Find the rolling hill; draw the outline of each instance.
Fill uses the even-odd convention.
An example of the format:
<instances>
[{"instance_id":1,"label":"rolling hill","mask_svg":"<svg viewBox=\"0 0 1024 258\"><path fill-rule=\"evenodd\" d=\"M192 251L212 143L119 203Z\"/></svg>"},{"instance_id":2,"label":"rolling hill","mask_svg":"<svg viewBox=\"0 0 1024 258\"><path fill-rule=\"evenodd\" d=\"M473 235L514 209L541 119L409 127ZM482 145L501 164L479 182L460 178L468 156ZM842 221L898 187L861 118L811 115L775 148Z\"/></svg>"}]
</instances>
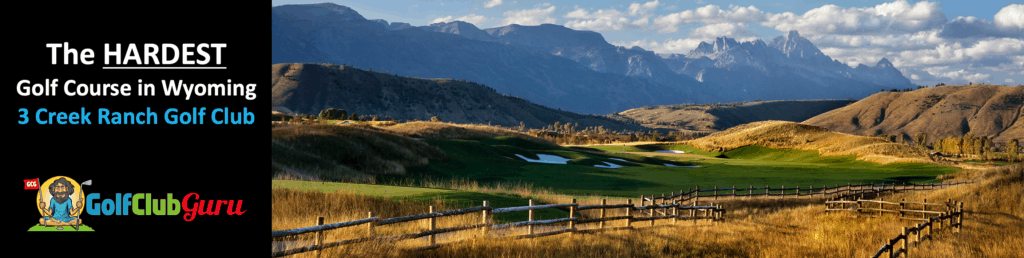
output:
<instances>
[{"instance_id":1,"label":"rolling hill","mask_svg":"<svg viewBox=\"0 0 1024 258\"><path fill-rule=\"evenodd\" d=\"M557 121L565 123L578 123L580 128L601 126L610 130L648 131L640 125L624 123L602 116L578 114L537 105L521 98L499 94L494 89L472 82L447 79L420 79L358 69L350 66L323 64L274 64L272 68L272 105L277 109L283 107L295 113L316 114L326 108L338 108L364 115L374 115L402 120L430 120L434 115L446 122L488 124L507 126L520 126L520 121L528 128L541 128Z\"/></svg>"},{"instance_id":2,"label":"rolling hill","mask_svg":"<svg viewBox=\"0 0 1024 258\"><path fill-rule=\"evenodd\" d=\"M977 136L988 136L997 146L1003 146L1011 138L1024 139L1024 111L1024 86L972 85L959 86L948 86L928 87L907 92L880 92L847 106L830 111L808 119L802 123L818 126L840 132L862 135L903 135L907 140L919 132L926 132L928 145L943 138L971 133Z\"/></svg>"},{"instance_id":3,"label":"rolling hill","mask_svg":"<svg viewBox=\"0 0 1024 258\"><path fill-rule=\"evenodd\" d=\"M738 125L759 121L776 120L799 122L817 115L856 102L853 100L790 100L786 101L763 101L716 104L684 104L659 106L630 109L617 114L629 118L646 127L708 132L723 130Z\"/></svg>"},{"instance_id":4,"label":"rolling hill","mask_svg":"<svg viewBox=\"0 0 1024 258\"><path fill-rule=\"evenodd\" d=\"M905 144L893 143L878 137L868 137L834 132L821 127L785 121L761 121L737 126L694 140L683 142L704 151L713 152L726 152L753 145L779 149L790 149L818 151L822 157L855 155L857 160L866 161L883 164L903 162L933 163L924 149L910 146Z\"/></svg>"}]
</instances>

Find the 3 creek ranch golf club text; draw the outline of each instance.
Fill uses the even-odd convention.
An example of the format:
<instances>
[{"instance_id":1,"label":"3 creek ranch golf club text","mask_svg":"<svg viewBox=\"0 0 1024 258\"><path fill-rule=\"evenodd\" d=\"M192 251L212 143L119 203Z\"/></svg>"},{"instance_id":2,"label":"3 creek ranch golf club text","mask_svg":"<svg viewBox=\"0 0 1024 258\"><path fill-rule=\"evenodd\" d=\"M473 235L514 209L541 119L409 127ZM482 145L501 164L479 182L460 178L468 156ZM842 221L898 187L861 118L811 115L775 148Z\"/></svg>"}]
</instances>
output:
<instances>
[{"instance_id":1,"label":"3 creek ranch golf club text","mask_svg":"<svg viewBox=\"0 0 1024 258\"><path fill-rule=\"evenodd\" d=\"M18 108L18 124L34 123L46 125L51 124L67 125L98 124L120 125L125 124L198 124L224 124L249 125L255 123L255 115L246 107L203 107L169 108L162 110L153 110L149 107L113 110L106 108L91 108L81 107L68 110L55 110L43 107L35 109ZM27 79L19 80L16 88L19 96L27 97L32 96L41 97L65 95L71 97L106 97L159 96L180 96L187 101L195 97L242 97L249 101L256 100L256 84L232 82L231 78L223 81L196 83L183 80L160 80L159 85L139 79L133 83L99 83L73 79L62 80L54 78L35 81ZM226 70L227 66L222 66L222 51L227 48L227 43L135 44L108 44L103 45L103 69L138 70L184 70L209 69ZM88 48L78 49L70 47L68 42L44 44L50 51L50 65L92 65L96 63L96 52Z\"/></svg>"}]
</instances>

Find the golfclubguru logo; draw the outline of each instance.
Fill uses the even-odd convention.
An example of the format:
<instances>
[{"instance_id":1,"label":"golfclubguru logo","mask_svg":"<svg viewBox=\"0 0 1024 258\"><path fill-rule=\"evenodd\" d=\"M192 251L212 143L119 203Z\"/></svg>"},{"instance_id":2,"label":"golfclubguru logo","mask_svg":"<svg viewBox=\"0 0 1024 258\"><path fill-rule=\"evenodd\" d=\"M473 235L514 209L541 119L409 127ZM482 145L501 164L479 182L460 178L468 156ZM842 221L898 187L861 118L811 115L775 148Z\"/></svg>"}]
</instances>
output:
<instances>
[{"instance_id":1,"label":"golfclubguru logo","mask_svg":"<svg viewBox=\"0 0 1024 258\"><path fill-rule=\"evenodd\" d=\"M193 221L197 215L221 215L221 206L227 215L242 215L247 211L242 208L243 200L201 200L198 193L188 193L181 201L174 199L173 193L167 193L165 199L157 199L150 193L116 193L114 199L101 199L100 193L91 193L85 198L86 204L86 212L90 215L114 215L121 216L130 214L146 216L170 216L177 215L184 211L183 217L185 221Z\"/></svg>"},{"instance_id":2,"label":"golfclubguru logo","mask_svg":"<svg viewBox=\"0 0 1024 258\"><path fill-rule=\"evenodd\" d=\"M83 212L95 216L123 216L131 214L142 216L173 216L182 214L184 221L193 221L197 216L206 215L221 215L223 210L225 215L242 215L247 211L242 208L243 200L201 200L199 194L194 192L186 194L182 200L175 199L173 193L167 193L163 196L146 193L115 193L113 199L102 199L100 193L84 194L82 186L92 186L92 180L88 180L80 184L69 177L63 176L56 176L40 184L38 178L24 180L24 189L29 190L37 190L36 205L41 215L38 225L34 226L28 231L50 231L63 230L65 226L71 226L77 231L93 231L82 223L80 216Z\"/></svg>"}]
</instances>

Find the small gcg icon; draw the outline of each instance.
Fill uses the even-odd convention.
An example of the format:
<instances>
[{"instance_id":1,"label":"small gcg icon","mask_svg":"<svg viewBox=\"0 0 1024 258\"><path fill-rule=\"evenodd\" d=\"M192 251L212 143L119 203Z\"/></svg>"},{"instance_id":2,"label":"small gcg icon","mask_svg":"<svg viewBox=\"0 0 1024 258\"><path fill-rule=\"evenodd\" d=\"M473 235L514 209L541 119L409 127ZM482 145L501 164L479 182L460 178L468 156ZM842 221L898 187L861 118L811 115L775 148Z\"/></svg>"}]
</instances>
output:
<instances>
[{"instance_id":1,"label":"small gcg icon","mask_svg":"<svg viewBox=\"0 0 1024 258\"><path fill-rule=\"evenodd\" d=\"M91 185L91 179L81 184L69 177L63 176L55 176L39 184L37 180L26 180L26 189L38 189L35 205L41 216L36 224L27 231L64 231L66 227L70 227L77 231L93 231L90 227L83 225L80 216L85 205L82 185Z\"/></svg>"}]
</instances>

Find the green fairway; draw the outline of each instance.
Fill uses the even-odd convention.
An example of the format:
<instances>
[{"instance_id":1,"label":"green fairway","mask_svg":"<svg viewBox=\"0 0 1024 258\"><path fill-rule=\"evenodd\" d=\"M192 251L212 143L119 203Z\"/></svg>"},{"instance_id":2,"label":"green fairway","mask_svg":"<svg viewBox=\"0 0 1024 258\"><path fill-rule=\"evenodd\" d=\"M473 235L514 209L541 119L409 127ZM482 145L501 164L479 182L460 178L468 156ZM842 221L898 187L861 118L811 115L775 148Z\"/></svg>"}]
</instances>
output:
<instances>
[{"instance_id":1,"label":"green fairway","mask_svg":"<svg viewBox=\"0 0 1024 258\"><path fill-rule=\"evenodd\" d=\"M32 232L95 232L91 227L84 225L80 225L79 230L76 231L73 226L63 226L63 230L59 230L54 226L43 226L37 224L33 226L27 231ZM85 222L85 219L81 220Z\"/></svg>"},{"instance_id":2,"label":"green fairway","mask_svg":"<svg viewBox=\"0 0 1024 258\"><path fill-rule=\"evenodd\" d=\"M324 192L346 191L359 193L361 194L382 197L405 197L417 195L451 192L451 190L425 188L392 186L388 185L356 184L352 183L324 182L301 181L295 180L272 180L273 187L290 188L301 190L314 190Z\"/></svg>"},{"instance_id":3,"label":"green fairway","mask_svg":"<svg viewBox=\"0 0 1024 258\"><path fill-rule=\"evenodd\" d=\"M532 183L534 187L546 188L558 193L573 195L598 195L632 197L644 194L677 192L698 186L702 188L741 186L800 186L804 187L855 183L905 182L922 183L937 182L936 176L958 171L958 168L916 163L896 163L883 165L855 160L853 156L820 157L816 151L786 150L749 146L723 153L702 152L686 145L609 146L564 148L524 144L517 140L497 138L478 142L455 140L428 140L429 144L441 148L449 157L445 161L433 162L427 167L411 168L406 177L463 178L483 183L512 182ZM653 158L621 152L653 151L661 149L683 150L688 153L711 157L727 157L721 159L660 156ZM514 156L516 153L533 159L538 154L550 154L572 159L568 164L551 164L531 163ZM605 161L625 166L617 169L598 168L593 166ZM670 167L662 165L667 161L675 165L696 164L699 168ZM615 161L610 158L624 159L628 162Z\"/></svg>"}]
</instances>

